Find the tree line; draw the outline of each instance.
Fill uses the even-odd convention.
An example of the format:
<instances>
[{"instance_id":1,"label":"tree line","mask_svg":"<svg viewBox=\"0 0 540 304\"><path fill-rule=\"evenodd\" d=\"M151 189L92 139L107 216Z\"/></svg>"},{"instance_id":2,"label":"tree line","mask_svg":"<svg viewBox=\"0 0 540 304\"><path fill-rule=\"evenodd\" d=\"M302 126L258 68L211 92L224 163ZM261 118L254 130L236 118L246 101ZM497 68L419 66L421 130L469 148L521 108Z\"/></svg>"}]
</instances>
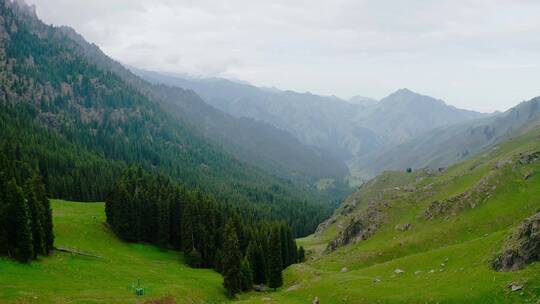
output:
<instances>
[{"instance_id":1,"label":"tree line","mask_svg":"<svg viewBox=\"0 0 540 304\"><path fill-rule=\"evenodd\" d=\"M229 296L234 297L237 293L251 289L254 284L265 284L272 288L279 288L282 284L282 270L303 259L303 249L297 248L292 229L284 222L269 222L252 215L243 208L239 210L236 206L216 202L213 197L202 192L189 190L163 175L148 173L139 167L133 167L126 170L118 180L106 201L106 212L107 222L113 230L121 239L132 242L146 242L165 248L182 251L191 267L213 268L223 275L225 287Z\"/></svg>"},{"instance_id":2,"label":"tree line","mask_svg":"<svg viewBox=\"0 0 540 304\"><path fill-rule=\"evenodd\" d=\"M11 149L4 148L0 152L0 255L8 256L24 263L37 259L38 255L48 255L53 248L54 239L52 213L42 178L26 163L17 158L17 148ZM9 159L4 152L6 150L11 151Z\"/></svg>"}]
</instances>

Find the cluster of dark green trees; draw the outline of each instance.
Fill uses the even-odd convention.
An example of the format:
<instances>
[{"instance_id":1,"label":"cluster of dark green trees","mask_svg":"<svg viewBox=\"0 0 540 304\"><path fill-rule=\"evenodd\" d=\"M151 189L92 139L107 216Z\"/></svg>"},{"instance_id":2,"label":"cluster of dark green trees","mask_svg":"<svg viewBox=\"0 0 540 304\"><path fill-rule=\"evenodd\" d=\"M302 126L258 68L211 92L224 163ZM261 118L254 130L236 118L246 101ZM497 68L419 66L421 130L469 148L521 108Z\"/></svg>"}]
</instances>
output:
<instances>
[{"instance_id":1,"label":"cluster of dark green trees","mask_svg":"<svg viewBox=\"0 0 540 304\"><path fill-rule=\"evenodd\" d=\"M48 255L53 248L54 239L52 218L52 214L49 202L46 196L45 188L41 178L29 165L16 158L19 153L19 147L11 147L2 149L8 151L9 159L4 152L0 150L0 254L14 258L21 262L27 263L41 255Z\"/></svg>"},{"instance_id":2,"label":"cluster of dark green trees","mask_svg":"<svg viewBox=\"0 0 540 304\"><path fill-rule=\"evenodd\" d=\"M272 289L282 285L282 270L301 259L297 247L292 230L285 222L269 222L258 217L257 213L245 208L240 209L229 204L218 203L210 196L198 191L190 191L162 175L149 173L138 167L128 169L118 180L106 201L106 211L107 221L118 236L126 241L152 243L161 247L183 251L189 264L193 267L213 268L224 275L224 285L231 296L250 289L255 284L268 284Z\"/></svg>"}]
</instances>

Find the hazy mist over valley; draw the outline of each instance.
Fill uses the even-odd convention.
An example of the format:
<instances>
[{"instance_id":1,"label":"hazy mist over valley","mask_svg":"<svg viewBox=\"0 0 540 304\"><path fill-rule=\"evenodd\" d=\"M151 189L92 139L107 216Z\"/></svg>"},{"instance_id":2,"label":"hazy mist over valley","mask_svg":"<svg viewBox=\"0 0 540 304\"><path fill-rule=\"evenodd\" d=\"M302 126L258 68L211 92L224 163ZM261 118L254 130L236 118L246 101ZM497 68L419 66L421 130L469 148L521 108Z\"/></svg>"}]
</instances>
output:
<instances>
[{"instance_id":1,"label":"hazy mist over valley","mask_svg":"<svg viewBox=\"0 0 540 304\"><path fill-rule=\"evenodd\" d=\"M537 80L540 69L540 2L527 0L403 1L284 1L58 0L0 0L0 303L360 303L540 303L540 87Z\"/></svg>"}]
</instances>

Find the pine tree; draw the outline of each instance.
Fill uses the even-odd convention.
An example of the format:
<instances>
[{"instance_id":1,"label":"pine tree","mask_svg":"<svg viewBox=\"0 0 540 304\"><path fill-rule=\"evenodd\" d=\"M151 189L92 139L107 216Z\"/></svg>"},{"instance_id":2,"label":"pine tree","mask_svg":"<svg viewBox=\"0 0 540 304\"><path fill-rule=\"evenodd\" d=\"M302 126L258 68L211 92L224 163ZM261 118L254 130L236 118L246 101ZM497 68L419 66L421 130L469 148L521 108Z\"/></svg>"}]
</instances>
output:
<instances>
[{"instance_id":1,"label":"pine tree","mask_svg":"<svg viewBox=\"0 0 540 304\"><path fill-rule=\"evenodd\" d=\"M222 249L218 249L215 254L214 261L214 270L218 272L219 273L223 273L223 254L221 250Z\"/></svg>"},{"instance_id":2,"label":"pine tree","mask_svg":"<svg viewBox=\"0 0 540 304\"><path fill-rule=\"evenodd\" d=\"M49 200L46 195L45 186L40 176L33 179L34 186L36 199L41 205L42 211L42 218L41 222L44 235L44 245L45 249L44 254L47 256L54 247L54 237L53 226L52 211Z\"/></svg>"},{"instance_id":3,"label":"pine tree","mask_svg":"<svg viewBox=\"0 0 540 304\"><path fill-rule=\"evenodd\" d=\"M195 215L193 204L195 204L188 199L185 203L182 213L180 236L181 236L181 240L182 250L186 253L190 252L195 248L194 235L194 228L193 219Z\"/></svg>"},{"instance_id":4,"label":"pine tree","mask_svg":"<svg viewBox=\"0 0 540 304\"><path fill-rule=\"evenodd\" d=\"M255 284L265 284L267 281L267 267L266 260L262 246L258 243L250 243L248 252L252 269L253 276L253 280Z\"/></svg>"},{"instance_id":5,"label":"pine tree","mask_svg":"<svg viewBox=\"0 0 540 304\"><path fill-rule=\"evenodd\" d=\"M229 221L225 227L224 235L225 235L223 254L223 266L224 286L227 291L228 296L232 298L242 290L242 279L241 262L242 256L239 247L239 241L235 229L235 225L233 221Z\"/></svg>"},{"instance_id":6,"label":"pine tree","mask_svg":"<svg viewBox=\"0 0 540 304\"><path fill-rule=\"evenodd\" d=\"M196 268L202 267L203 263L202 258L198 250L194 247L192 249L185 253L186 255L187 262L191 267Z\"/></svg>"},{"instance_id":7,"label":"pine tree","mask_svg":"<svg viewBox=\"0 0 540 304\"><path fill-rule=\"evenodd\" d=\"M3 154L4 153L0 153L0 254L7 254L9 250L8 241L8 228L9 205L7 201L7 189L8 177L7 171L9 163Z\"/></svg>"},{"instance_id":8,"label":"pine tree","mask_svg":"<svg viewBox=\"0 0 540 304\"><path fill-rule=\"evenodd\" d=\"M10 207L10 221L8 235L9 240L8 242L10 247L9 250L16 259L24 263L28 263L33 257L33 250L31 226L31 222L27 204L21 189L16 184L14 179L7 184L6 195L6 200Z\"/></svg>"},{"instance_id":9,"label":"pine tree","mask_svg":"<svg viewBox=\"0 0 540 304\"><path fill-rule=\"evenodd\" d=\"M247 257L243 257L245 258L242 261L241 267L242 283L242 291L248 291L252 289L253 285L253 277L252 268L249 261Z\"/></svg>"},{"instance_id":10,"label":"pine tree","mask_svg":"<svg viewBox=\"0 0 540 304\"><path fill-rule=\"evenodd\" d=\"M261 267L259 259L258 245L254 239L249 244L246 253L246 257L248 260L251 267L253 278L253 284L265 284L265 278L264 273L265 267ZM262 270L262 275L261 273Z\"/></svg>"},{"instance_id":11,"label":"pine tree","mask_svg":"<svg viewBox=\"0 0 540 304\"><path fill-rule=\"evenodd\" d=\"M33 242L33 259L36 259L38 254L46 254L45 239L45 233L42 225L43 215L43 208L40 202L38 202L33 188L33 184L32 179L25 184L24 190L24 195L26 199L30 217L31 229L32 236Z\"/></svg>"},{"instance_id":12,"label":"pine tree","mask_svg":"<svg viewBox=\"0 0 540 304\"><path fill-rule=\"evenodd\" d=\"M158 241L157 241L160 246L164 247L168 246L170 238L170 225L169 218L170 220L169 207L169 203L168 199L158 203L158 220L159 218L158 227ZM160 191L166 191L164 188Z\"/></svg>"},{"instance_id":13,"label":"pine tree","mask_svg":"<svg viewBox=\"0 0 540 304\"><path fill-rule=\"evenodd\" d=\"M288 238L287 229L286 225L282 224L278 227L280 227L280 236L281 234L280 241L281 245L282 265L283 269L289 266L290 265L289 260L289 245Z\"/></svg>"},{"instance_id":14,"label":"pine tree","mask_svg":"<svg viewBox=\"0 0 540 304\"><path fill-rule=\"evenodd\" d=\"M279 226L275 226L272 230L270 236L269 244L268 261L268 266L269 286L275 290L283 284L282 271L283 267L282 262L281 232Z\"/></svg>"},{"instance_id":15,"label":"pine tree","mask_svg":"<svg viewBox=\"0 0 540 304\"><path fill-rule=\"evenodd\" d=\"M290 228L288 228L288 232L289 252L289 266L298 262L298 253L296 241L293 236L292 232Z\"/></svg>"}]
</instances>

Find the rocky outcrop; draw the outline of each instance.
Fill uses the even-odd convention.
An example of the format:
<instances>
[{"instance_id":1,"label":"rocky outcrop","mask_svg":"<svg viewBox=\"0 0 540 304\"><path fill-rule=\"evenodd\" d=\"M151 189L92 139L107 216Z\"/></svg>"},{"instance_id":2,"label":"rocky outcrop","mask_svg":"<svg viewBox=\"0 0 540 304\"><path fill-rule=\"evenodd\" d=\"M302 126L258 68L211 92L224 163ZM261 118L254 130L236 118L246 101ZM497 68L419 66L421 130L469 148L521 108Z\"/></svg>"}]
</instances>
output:
<instances>
[{"instance_id":1,"label":"rocky outcrop","mask_svg":"<svg viewBox=\"0 0 540 304\"><path fill-rule=\"evenodd\" d=\"M539 160L540 158L540 151L538 151L534 152L525 154L520 154L518 161L521 165L525 165L533 163Z\"/></svg>"},{"instance_id":2,"label":"rocky outcrop","mask_svg":"<svg viewBox=\"0 0 540 304\"><path fill-rule=\"evenodd\" d=\"M359 215L351 220L344 230L340 232L339 236L328 244L327 250L332 251L338 248L338 247L346 245L356 241L365 240L371 237L376 232L383 222L384 216L382 209L386 206L381 202L370 202L366 209L359 213Z\"/></svg>"},{"instance_id":3,"label":"rocky outcrop","mask_svg":"<svg viewBox=\"0 0 540 304\"><path fill-rule=\"evenodd\" d=\"M540 151L533 151L535 152L522 153L511 159L504 159L497 162L489 173L477 182L473 188L462 193L443 200L434 201L420 214L420 218L427 219L443 218L455 215L464 210L469 209L474 209L485 200L490 198L495 190L497 190L497 181L501 174L505 174L504 169L507 168L516 171L536 162L540 159ZM535 173L527 171L523 175L523 179L527 180Z\"/></svg>"},{"instance_id":4,"label":"rocky outcrop","mask_svg":"<svg viewBox=\"0 0 540 304\"><path fill-rule=\"evenodd\" d=\"M497 171L492 171L478 182L472 189L460 194L447 198L448 199L433 201L420 215L420 217L427 220L456 215L463 210L476 208L480 203L491 196L493 191L497 189L495 182L491 181Z\"/></svg>"},{"instance_id":5,"label":"rocky outcrop","mask_svg":"<svg viewBox=\"0 0 540 304\"><path fill-rule=\"evenodd\" d=\"M540 260L540 211L533 216L525 220L509 238L506 242L502 252L492 262L492 267L498 271L512 271L521 269L532 263Z\"/></svg>"}]
</instances>

